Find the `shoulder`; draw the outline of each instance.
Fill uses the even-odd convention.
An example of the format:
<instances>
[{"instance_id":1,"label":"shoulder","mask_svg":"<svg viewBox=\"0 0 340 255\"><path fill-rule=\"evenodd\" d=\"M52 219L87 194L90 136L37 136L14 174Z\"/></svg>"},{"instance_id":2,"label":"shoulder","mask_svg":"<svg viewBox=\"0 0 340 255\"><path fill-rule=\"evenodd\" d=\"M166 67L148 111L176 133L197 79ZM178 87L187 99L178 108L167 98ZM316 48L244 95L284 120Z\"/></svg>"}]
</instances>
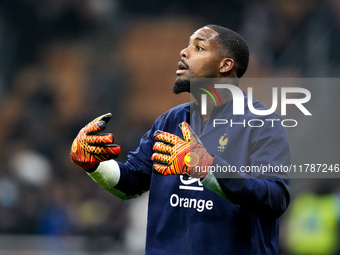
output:
<instances>
[{"instance_id":1,"label":"shoulder","mask_svg":"<svg viewBox=\"0 0 340 255\"><path fill-rule=\"evenodd\" d=\"M253 98L251 102L251 107L249 104L247 95L245 95L245 114L246 118L251 119L266 119L270 118L271 119L273 118L281 120L281 117L270 109L264 104L260 101L254 98ZM249 108L252 107L252 109Z\"/></svg>"},{"instance_id":2,"label":"shoulder","mask_svg":"<svg viewBox=\"0 0 340 255\"><path fill-rule=\"evenodd\" d=\"M169 126L176 126L178 122L179 123L183 121L188 121L190 114L190 107L194 103L190 102L188 103L184 103L174 107L165 112L157 118L157 119L154 124L153 128L155 129L164 130Z\"/></svg>"},{"instance_id":3,"label":"shoulder","mask_svg":"<svg viewBox=\"0 0 340 255\"><path fill-rule=\"evenodd\" d=\"M162 114L159 118L160 119L176 118L183 116L185 116L190 113L190 108L193 103L191 102L187 102L189 103L184 103L174 107L170 109L166 112Z\"/></svg>"},{"instance_id":4,"label":"shoulder","mask_svg":"<svg viewBox=\"0 0 340 255\"><path fill-rule=\"evenodd\" d=\"M261 134L265 136L275 135L279 137L282 136L287 140L287 132L285 127L282 123L282 118L278 114L258 100L256 99L252 99L252 105L245 103L245 113L244 118L247 123L247 126L251 128L253 134ZM247 98L244 99L247 100Z\"/></svg>"}]
</instances>

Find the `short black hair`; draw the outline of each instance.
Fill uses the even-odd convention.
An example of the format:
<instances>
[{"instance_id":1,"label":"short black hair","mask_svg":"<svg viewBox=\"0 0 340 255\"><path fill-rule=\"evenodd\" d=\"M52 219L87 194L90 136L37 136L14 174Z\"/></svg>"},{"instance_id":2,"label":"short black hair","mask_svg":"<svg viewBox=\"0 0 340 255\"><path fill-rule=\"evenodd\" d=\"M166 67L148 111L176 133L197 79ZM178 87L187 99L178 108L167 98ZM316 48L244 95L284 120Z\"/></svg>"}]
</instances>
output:
<instances>
[{"instance_id":1,"label":"short black hair","mask_svg":"<svg viewBox=\"0 0 340 255\"><path fill-rule=\"evenodd\" d=\"M220 46L222 54L233 59L234 61L234 65L237 77L239 78L243 76L247 69L249 60L249 50L247 45L244 39L237 33L227 28L217 25L212 24L205 26L212 29L218 33L216 40Z\"/></svg>"}]
</instances>

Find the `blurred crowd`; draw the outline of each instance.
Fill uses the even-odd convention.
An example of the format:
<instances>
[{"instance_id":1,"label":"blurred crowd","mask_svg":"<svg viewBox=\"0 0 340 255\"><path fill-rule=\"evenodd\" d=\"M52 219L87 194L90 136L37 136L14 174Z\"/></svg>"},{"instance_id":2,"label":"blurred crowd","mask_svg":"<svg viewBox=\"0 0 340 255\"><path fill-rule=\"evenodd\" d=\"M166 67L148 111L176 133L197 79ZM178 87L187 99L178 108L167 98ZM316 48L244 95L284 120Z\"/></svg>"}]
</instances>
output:
<instances>
[{"instance_id":1,"label":"blurred crowd","mask_svg":"<svg viewBox=\"0 0 340 255\"><path fill-rule=\"evenodd\" d=\"M338 77L340 68L340 22L339 18L340 2L336 0L287 0L216 1L173 1L63 0L1 0L0 5L0 222L0 234L56 235L82 235L94 238L107 237L98 241L103 248L105 242L119 246L130 238L137 240L129 230L138 228L138 221L131 220L136 214L144 215L145 206L119 200L90 180L84 172L71 163L69 156L70 145L81 127L96 117L107 112L112 112L113 117L108 127L122 148L122 154L118 160L125 161L128 151L135 149L141 136L152 124L153 120L170 107L187 100L184 96L170 98L172 85L180 50L186 46L188 38L194 30L208 23L216 23L238 31L250 43L251 59L247 77ZM340 187L340 183L332 183L333 194Z\"/></svg>"}]
</instances>

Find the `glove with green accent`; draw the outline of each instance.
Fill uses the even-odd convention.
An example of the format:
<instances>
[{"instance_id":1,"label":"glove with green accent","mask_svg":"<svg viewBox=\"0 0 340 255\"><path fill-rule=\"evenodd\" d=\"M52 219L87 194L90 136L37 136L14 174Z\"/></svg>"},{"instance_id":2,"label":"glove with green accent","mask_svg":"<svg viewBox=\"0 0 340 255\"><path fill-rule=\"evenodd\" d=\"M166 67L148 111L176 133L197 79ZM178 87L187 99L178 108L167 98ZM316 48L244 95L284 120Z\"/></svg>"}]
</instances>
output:
<instances>
[{"instance_id":1,"label":"glove with green accent","mask_svg":"<svg viewBox=\"0 0 340 255\"><path fill-rule=\"evenodd\" d=\"M188 123L182 122L180 125L184 140L176 135L161 131L157 131L153 134L156 141L153 147L154 152L151 159L154 162L153 169L157 173L164 175L175 175L186 174L195 178L205 178L208 173L208 166L212 165L214 158L207 151L200 140L192 130Z\"/></svg>"},{"instance_id":2,"label":"glove with green accent","mask_svg":"<svg viewBox=\"0 0 340 255\"><path fill-rule=\"evenodd\" d=\"M120 146L116 144L113 144L114 139L112 133L104 133L98 134L106 128L107 121L108 122L112 116L111 112L101 116L89 123L83 128L82 128L73 142L70 153L71 160L77 165L85 170L90 172L94 171L99 162L100 162L115 158L120 154Z\"/></svg>"}]
</instances>

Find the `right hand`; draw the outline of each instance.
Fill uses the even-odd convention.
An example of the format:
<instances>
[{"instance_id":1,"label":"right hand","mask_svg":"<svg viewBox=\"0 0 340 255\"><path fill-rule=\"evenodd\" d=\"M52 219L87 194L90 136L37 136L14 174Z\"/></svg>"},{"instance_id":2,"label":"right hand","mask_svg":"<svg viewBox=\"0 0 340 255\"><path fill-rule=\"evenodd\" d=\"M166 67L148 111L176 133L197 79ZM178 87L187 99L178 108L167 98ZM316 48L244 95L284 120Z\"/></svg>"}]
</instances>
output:
<instances>
[{"instance_id":1,"label":"right hand","mask_svg":"<svg viewBox=\"0 0 340 255\"><path fill-rule=\"evenodd\" d=\"M112 133L106 133L98 134L106 128L107 121L108 122L112 116L111 112L97 118L82 128L73 142L70 153L71 160L77 165L82 168L86 171L94 171L99 162L100 162L115 158L120 154L120 146L116 144L113 144L114 139Z\"/></svg>"},{"instance_id":2,"label":"right hand","mask_svg":"<svg viewBox=\"0 0 340 255\"><path fill-rule=\"evenodd\" d=\"M154 137L156 141L153 147L154 152L151 159L154 163L153 166L153 170L157 173L164 175L177 175L186 174L194 178L205 178L209 172L208 167L212 165L214 160L214 157L210 155L200 140L191 128L187 122L182 122L179 126L182 132L184 140L178 136L167 132L159 131L159 130L154 133Z\"/></svg>"}]
</instances>

